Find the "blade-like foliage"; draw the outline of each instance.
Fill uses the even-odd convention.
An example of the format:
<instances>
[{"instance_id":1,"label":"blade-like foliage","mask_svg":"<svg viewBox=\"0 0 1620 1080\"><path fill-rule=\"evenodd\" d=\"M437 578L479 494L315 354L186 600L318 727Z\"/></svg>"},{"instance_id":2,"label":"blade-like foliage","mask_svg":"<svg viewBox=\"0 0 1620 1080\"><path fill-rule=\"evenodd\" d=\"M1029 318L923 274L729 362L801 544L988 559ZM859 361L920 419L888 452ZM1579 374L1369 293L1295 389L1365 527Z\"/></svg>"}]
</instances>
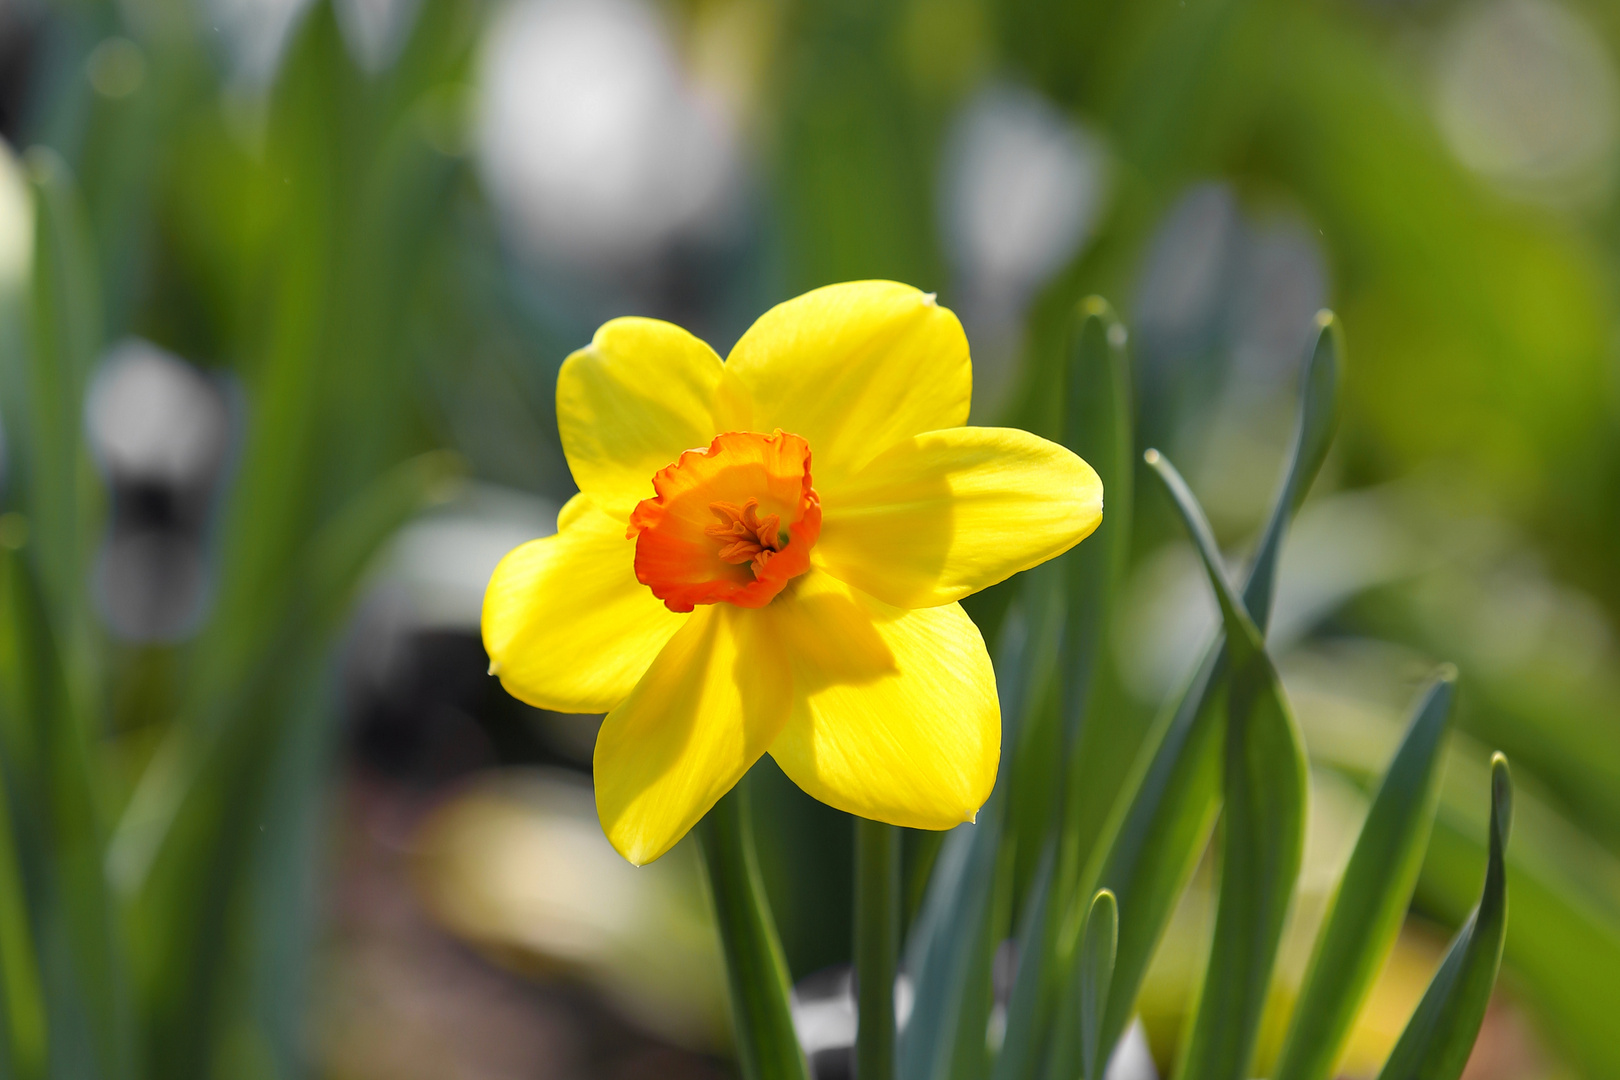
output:
<instances>
[{"instance_id":1,"label":"blade-like foliage","mask_svg":"<svg viewBox=\"0 0 1620 1080\"><path fill-rule=\"evenodd\" d=\"M1150 449L1146 459L1168 489L1197 548L1221 607L1229 663L1223 783L1224 809L1219 841L1220 883L1211 952L1191 1034L1183 1046L1181 1076L1190 1080L1247 1080L1270 980L1303 854L1307 777L1304 753L1294 722L1260 634L1226 579L1211 530L1189 488L1166 458Z\"/></svg>"},{"instance_id":2,"label":"blade-like foliage","mask_svg":"<svg viewBox=\"0 0 1620 1080\"><path fill-rule=\"evenodd\" d=\"M1090 463L1103 480L1106 503L1104 521L1086 542L1057 560L1063 574L1061 639L1055 719L1061 721L1062 747L1066 754L1061 794L1051 804L1061 815L1054 866L1037 879L1020 922L1019 966L1008 1010L1008 1023L995 1077L1018 1078L1034 1067L1064 987L1056 956L1064 924L1070 920L1085 856L1137 749L1140 732L1122 723L1082 723L1083 717L1097 714L1106 698L1101 660L1104 636L1123 575L1130 541L1134 465L1132 407L1125 329L1106 300L1090 296L1074 307L1063 349L1064 408L1061 437L1065 445ZM1056 1056L1067 1060L1075 1050L1066 1043ZM1061 1041L1072 1035L1060 1027L1053 1035ZM1043 851L1050 845L1044 834L1036 838Z\"/></svg>"},{"instance_id":3,"label":"blade-like foliage","mask_svg":"<svg viewBox=\"0 0 1620 1080\"><path fill-rule=\"evenodd\" d=\"M1243 606L1258 627L1264 632L1270 621L1284 532L1305 498L1326 457L1337 429L1340 405L1341 357L1343 350L1339 321L1326 309L1316 314L1316 335L1302 375L1300 414L1290 461L1281 488L1276 497L1243 590Z\"/></svg>"},{"instance_id":4,"label":"blade-like foliage","mask_svg":"<svg viewBox=\"0 0 1620 1080\"><path fill-rule=\"evenodd\" d=\"M1079 1024L1085 1080L1101 1080L1107 1062L1100 1040L1100 1028L1109 995L1117 946L1118 913L1115 896L1104 888L1098 891L1092 903L1082 940L1077 969L1080 1011Z\"/></svg>"},{"instance_id":5,"label":"blade-like foliage","mask_svg":"<svg viewBox=\"0 0 1620 1080\"><path fill-rule=\"evenodd\" d=\"M1120 913L1119 942L1113 988L1102 1029L1102 1044L1111 1049L1127 1026L1154 948L1202 852L1219 807L1221 779L1220 750L1227 696L1225 686L1229 665L1226 647L1217 643L1210 650L1186 686L1156 722L1122 791L1082 880L1086 888L1107 887L1117 895ZM1287 524L1319 470L1336 423L1341 346L1334 317L1323 312L1302 379L1300 421L1288 467L1244 589L1244 607L1259 630L1268 623L1280 548ZM1077 918L1065 929L1059 956L1072 957L1079 936Z\"/></svg>"},{"instance_id":6,"label":"blade-like foliage","mask_svg":"<svg viewBox=\"0 0 1620 1080\"><path fill-rule=\"evenodd\" d=\"M1503 952L1508 913L1505 853L1512 819L1512 783L1506 758L1497 753L1491 761L1491 803L1488 865L1479 904L1452 943L1441 966L1380 1073L1379 1080L1456 1080L1466 1065L1488 1006Z\"/></svg>"},{"instance_id":7,"label":"blade-like foliage","mask_svg":"<svg viewBox=\"0 0 1620 1080\"><path fill-rule=\"evenodd\" d=\"M9 409L6 419L23 427L21 443L32 534L31 557L38 567L52 622L59 639L71 643L84 585L88 462L81 427L84 393L90 369L101 346L101 304L95 255L77 185L68 165L54 151L35 147L25 158L34 198L34 251L26 385L27 410Z\"/></svg>"},{"instance_id":8,"label":"blade-like foliage","mask_svg":"<svg viewBox=\"0 0 1620 1080\"><path fill-rule=\"evenodd\" d=\"M911 977L916 994L909 1021L900 1038L899 1075L902 1080L931 1080L950 1076L951 1055L971 976L978 970L977 956L987 948L988 926L993 897L998 845L993 836L1001 816L1001 799L994 793L973 825L959 825L945 837L923 904L908 939L904 967Z\"/></svg>"},{"instance_id":9,"label":"blade-like foliage","mask_svg":"<svg viewBox=\"0 0 1620 1080\"><path fill-rule=\"evenodd\" d=\"M1135 463L1129 369L1125 329L1106 300L1093 296L1082 301L1075 312L1065 379L1064 445L1091 464L1104 484L1105 516L1088 540L1062 558L1067 598L1062 657L1063 712L1067 745L1072 747L1079 735L1098 665L1103 655L1102 641L1129 552Z\"/></svg>"},{"instance_id":10,"label":"blade-like foliage","mask_svg":"<svg viewBox=\"0 0 1620 1080\"><path fill-rule=\"evenodd\" d=\"M1447 668L1438 676L1425 695L1375 795L1355 847L1320 930L1275 1074L1275 1080L1326 1080L1331 1074L1354 1020L1397 935L1420 870L1438 800L1440 752L1454 700L1455 671Z\"/></svg>"},{"instance_id":11,"label":"blade-like foliage","mask_svg":"<svg viewBox=\"0 0 1620 1080\"><path fill-rule=\"evenodd\" d=\"M0 1070L24 1080L43 1077L46 1064L46 1019L39 969L39 959L33 937L18 850L17 836L13 828L10 783L4 783L4 770L0 768L0 1006L0 1050L4 1063Z\"/></svg>"},{"instance_id":12,"label":"blade-like foliage","mask_svg":"<svg viewBox=\"0 0 1620 1080\"><path fill-rule=\"evenodd\" d=\"M793 1028L787 966L765 896L756 858L744 781L724 796L701 821L698 831L731 990L737 1057L745 1080L807 1080L810 1073Z\"/></svg>"},{"instance_id":13,"label":"blade-like foliage","mask_svg":"<svg viewBox=\"0 0 1620 1080\"><path fill-rule=\"evenodd\" d=\"M6 418L18 424L19 490L11 497L31 512L10 517L4 563L4 601L6 746L11 770L7 786L27 811L15 813L23 887L31 903L50 1049L49 1069L112 1078L132 1075L134 1018L127 984L121 926L101 869L104 828L92 691L97 675L84 609L87 539L94 501L81 422L85 382L100 345L101 319L98 272L78 187L65 161L49 150L35 149L26 158L34 205L32 283L24 377L4 380L23 389L26 409L10 408Z\"/></svg>"}]
</instances>

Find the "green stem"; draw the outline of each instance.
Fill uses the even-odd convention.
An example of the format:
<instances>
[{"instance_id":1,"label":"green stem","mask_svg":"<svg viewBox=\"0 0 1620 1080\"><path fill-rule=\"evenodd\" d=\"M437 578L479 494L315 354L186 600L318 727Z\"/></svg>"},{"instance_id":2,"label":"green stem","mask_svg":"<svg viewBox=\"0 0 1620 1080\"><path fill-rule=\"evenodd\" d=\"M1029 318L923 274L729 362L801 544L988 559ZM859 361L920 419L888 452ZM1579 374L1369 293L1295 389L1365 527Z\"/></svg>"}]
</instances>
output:
<instances>
[{"instance_id":1,"label":"green stem","mask_svg":"<svg viewBox=\"0 0 1620 1080\"><path fill-rule=\"evenodd\" d=\"M794 1031L790 1008L790 985L786 964L758 870L744 779L715 805L697 826L727 968L735 1031L737 1059L746 1080L808 1080L808 1068Z\"/></svg>"},{"instance_id":2,"label":"green stem","mask_svg":"<svg viewBox=\"0 0 1620 1080\"><path fill-rule=\"evenodd\" d=\"M896 1070L896 1019L894 1009L894 992L900 942L900 831L896 827L865 819L856 819L855 930L855 955L858 1009L855 1077L859 1080L893 1080Z\"/></svg>"}]
</instances>

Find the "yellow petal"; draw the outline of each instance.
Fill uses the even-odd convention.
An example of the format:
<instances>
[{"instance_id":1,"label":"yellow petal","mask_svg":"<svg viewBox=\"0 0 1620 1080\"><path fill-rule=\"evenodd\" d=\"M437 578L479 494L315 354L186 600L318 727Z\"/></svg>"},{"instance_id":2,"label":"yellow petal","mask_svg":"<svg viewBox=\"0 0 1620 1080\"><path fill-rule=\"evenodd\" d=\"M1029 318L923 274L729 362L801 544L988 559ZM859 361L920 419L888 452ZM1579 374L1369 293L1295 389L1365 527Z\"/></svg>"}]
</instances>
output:
<instances>
[{"instance_id":1,"label":"yellow petal","mask_svg":"<svg viewBox=\"0 0 1620 1080\"><path fill-rule=\"evenodd\" d=\"M793 667L793 713L770 751L787 775L817 800L856 815L913 828L944 829L973 818L994 784L1000 749L1000 717L993 671L980 633L958 604L908 611L893 607L814 569L769 606L773 627L788 651Z\"/></svg>"},{"instance_id":2,"label":"yellow petal","mask_svg":"<svg viewBox=\"0 0 1620 1080\"><path fill-rule=\"evenodd\" d=\"M833 575L891 604L912 609L950 603L1062 553L1090 534L1101 521L1103 493L1100 478L1087 463L1061 446L1017 429L961 427L916 435L891 447L832 493L823 493L823 528L813 557Z\"/></svg>"},{"instance_id":3,"label":"yellow petal","mask_svg":"<svg viewBox=\"0 0 1620 1080\"><path fill-rule=\"evenodd\" d=\"M707 446L717 432L711 410L723 366L710 346L673 324L645 318L619 318L602 325L589 346L570 355L560 369L557 388L557 417L562 446L577 485L603 510L624 520L640 500L654 496L651 479L655 472L674 462L683 450Z\"/></svg>"},{"instance_id":4,"label":"yellow petal","mask_svg":"<svg viewBox=\"0 0 1620 1080\"><path fill-rule=\"evenodd\" d=\"M726 793L767 749L783 725L791 705L790 673L781 646L766 629L761 613L722 603L700 607L663 649L625 702L608 715L598 736L594 759L597 808L605 832L615 848L631 862L641 866L665 853Z\"/></svg>"},{"instance_id":5,"label":"yellow petal","mask_svg":"<svg viewBox=\"0 0 1620 1080\"><path fill-rule=\"evenodd\" d=\"M619 704L688 616L672 613L635 578L633 570L634 542L626 539L624 524L595 507L587 496L578 495L562 509L560 533L519 546L500 562L486 589L482 619L483 638L495 672L511 694L537 707L566 712L604 712Z\"/></svg>"},{"instance_id":6,"label":"yellow petal","mask_svg":"<svg viewBox=\"0 0 1620 1080\"><path fill-rule=\"evenodd\" d=\"M970 405L971 373L967 340L956 317L919 290L892 282L868 281L826 286L774 307L758 320L739 341L727 359L718 415L723 428L769 432L777 428L803 436L811 444L814 483L825 496L840 480L897 441L913 434L965 423Z\"/></svg>"}]
</instances>

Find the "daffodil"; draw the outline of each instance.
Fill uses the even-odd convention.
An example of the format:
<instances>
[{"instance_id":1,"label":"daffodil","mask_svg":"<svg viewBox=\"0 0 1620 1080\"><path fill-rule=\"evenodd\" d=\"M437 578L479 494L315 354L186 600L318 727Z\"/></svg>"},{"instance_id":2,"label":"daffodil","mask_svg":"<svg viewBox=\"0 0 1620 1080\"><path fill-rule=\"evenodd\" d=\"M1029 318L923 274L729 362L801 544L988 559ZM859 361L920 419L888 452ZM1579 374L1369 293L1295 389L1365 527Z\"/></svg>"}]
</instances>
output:
<instances>
[{"instance_id":1,"label":"daffodil","mask_svg":"<svg viewBox=\"0 0 1620 1080\"><path fill-rule=\"evenodd\" d=\"M561 366L556 411L563 448L579 491L560 512L557 534L518 547L501 562L486 590L482 630L495 675L520 700L558 712L606 712L593 755L597 806L606 836L631 863L654 860L681 838L766 752L811 796L855 815L903 826L941 830L972 819L992 789L1000 753L1000 717L993 672L982 637L958 600L1070 549L1099 525L1103 495L1097 474L1073 452L1021 430L967 426L972 376L967 342L959 321L928 293L876 280L825 287L772 308L747 331L724 362L702 341L672 324L644 318L615 318Z\"/></svg>"}]
</instances>

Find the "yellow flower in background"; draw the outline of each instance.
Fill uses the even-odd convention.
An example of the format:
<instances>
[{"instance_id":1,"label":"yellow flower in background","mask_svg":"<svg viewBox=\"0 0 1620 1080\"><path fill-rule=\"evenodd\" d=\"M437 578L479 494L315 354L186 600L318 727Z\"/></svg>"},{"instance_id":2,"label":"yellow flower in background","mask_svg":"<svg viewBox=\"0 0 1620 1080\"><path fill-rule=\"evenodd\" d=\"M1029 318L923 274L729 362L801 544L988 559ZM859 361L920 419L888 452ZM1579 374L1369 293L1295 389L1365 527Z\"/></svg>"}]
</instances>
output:
<instances>
[{"instance_id":1,"label":"yellow flower in background","mask_svg":"<svg viewBox=\"0 0 1620 1080\"><path fill-rule=\"evenodd\" d=\"M809 795L852 814L905 826L939 830L972 819L991 791L999 759L1000 719L993 672L981 635L956 601L1069 549L1095 529L1102 515L1101 481L1085 462L1061 446L1016 429L966 427L972 379L968 345L958 320L926 293L876 280L824 287L771 309L747 331L724 363L709 346L673 324L642 318L613 319L563 364L557 385L557 415L564 451L580 492L560 512L557 535L527 543L505 556L486 590L482 631L493 669L509 692L537 707L566 712L606 712L594 755L597 809L609 841L632 863L646 863L668 851L765 752Z\"/></svg>"}]
</instances>

